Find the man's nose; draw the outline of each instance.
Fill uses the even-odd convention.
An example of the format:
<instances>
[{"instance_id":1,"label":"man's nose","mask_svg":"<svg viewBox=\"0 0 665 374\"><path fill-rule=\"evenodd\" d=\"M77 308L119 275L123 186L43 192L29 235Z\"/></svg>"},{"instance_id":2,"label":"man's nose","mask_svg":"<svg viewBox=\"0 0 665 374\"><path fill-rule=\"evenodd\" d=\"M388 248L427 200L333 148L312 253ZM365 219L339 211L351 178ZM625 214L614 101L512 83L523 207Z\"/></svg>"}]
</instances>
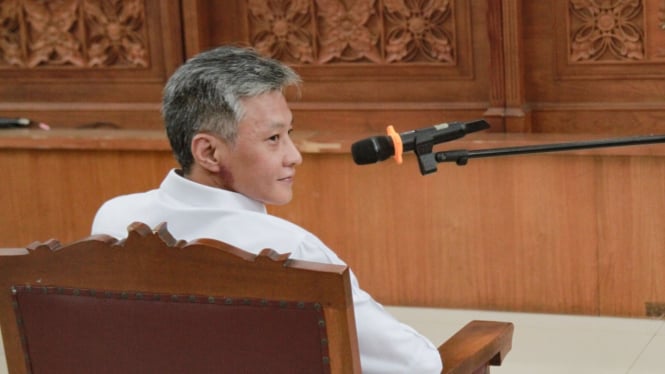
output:
<instances>
[{"instance_id":1,"label":"man's nose","mask_svg":"<svg viewBox=\"0 0 665 374\"><path fill-rule=\"evenodd\" d=\"M303 160L302 161L302 156L294 142L290 139L289 138L288 145L288 150L285 157L285 163L289 166L295 166L301 164Z\"/></svg>"}]
</instances>

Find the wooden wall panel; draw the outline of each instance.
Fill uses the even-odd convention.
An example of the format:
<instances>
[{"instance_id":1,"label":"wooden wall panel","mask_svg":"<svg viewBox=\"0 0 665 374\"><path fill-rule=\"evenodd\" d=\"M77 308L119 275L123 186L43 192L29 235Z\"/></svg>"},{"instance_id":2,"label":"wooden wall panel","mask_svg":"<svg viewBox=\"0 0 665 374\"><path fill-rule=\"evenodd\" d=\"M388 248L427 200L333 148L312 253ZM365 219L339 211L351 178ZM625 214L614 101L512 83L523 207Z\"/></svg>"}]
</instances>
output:
<instances>
[{"instance_id":1,"label":"wooden wall panel","mask_svg":"<svg viewBox=\"0 0 665 374\"><path fill-rule=\"evenodd\" d=\"M386 127L386 117L408 112L399 129L417 128L441 122L483 117L492 124L492 131L564 133L599 133L632 134L663 131L665 40L663 0L615 1L594 7L584 2L558 1L491 0L472 2L458 0L438 5L438 12L417 12L395 6L400 2L337 0L320 4L315 1L260 2L199 0L118 2L126 9L138 9L135 17L112 23L115 14L106 7L106 18L96 15L79 0L37 3L20 0L1 7L4 46L0 51L0 115L28 117L55 127L72 127L93 123L112 123L123 128L160 129L159 105L164 81L186 57L222 43L250 44L293 65L307 81L300 101L306 109L294 105L297 119L301 111L337 109L349 110L349 117L323 122L305 119L303 124L314 128L344 128L355 125L353 116L364 117L376 127ZM62 19L67 26L47 39L36 21L41 16L50 26ZM140 53L128 53L117 40L133 34ZM410 36L411 43L403 43L393 35ZM384 116L372 109L379 105L390 113ZM99 39L110 42L102 54ZM404 6L410 7L424 6L428 1Z\"/></svg>"},{"instance_id":2,"label":"wooden wall panel","mask_svg":"<svg viewBox=\"0 0 665 374\"><path fill-rule=\"evenodd\" d=\"M259 11L242 2L229 4L203 0L192 0L192 8L206 13L206 17L188 17L197 20L184 29L197 36L189 39L188 54L225 42L254 45L294 66L305 78L304 100L309 108L320 108L323 112L332 107L340 108L353 102L356 106L348 118L322 123L307 120L306 125L315 128L356 126L352 116L357 115L385 127L385 118L371 110L372 104L379 104L398 117L405 104L418 110L402 122L405 128L429 125L433 116L440 116L436 122L482 117L492 124L492 131L561 133L636 134L665 131L662 120L665 109L665 89L662 80L665 75L665 33L663 29L662 0L618 1L599 4L569 1L488 0L483 2L451 2L452 17L440 22L444 28L454 20L454 32L451 44L455 60L438 62L404 61L393 63L372 59L363 54L329 60L318 58L329 40L338 35L317 27L332 14L356 28L343 29L340 22L339 32L349 31L348 39L360 43L359 29L379 32L376 26L387 19L387 3L379 1L334 1L335 9L327 12L310 1L281 3L290 13L268 6ZM296 43L281 43L279 29L280 17L292 18L305 32ZM373 8L373 22L352 15ZM381 39L371 46L384 51L388 45L387 39ZM303 58L308 52L313 56L311 60ZM445 111L431 111L435 105ZM296 119L301 109L295 105Z\"/></svg>"},{"instance_id":3,"label":"wooden wall panel","mask_svg":"<svg viewBox=\"0 0 665 374\"><path fill-rule=\"evenodd\" d=\"M665 41L662 11L664 5L662 0L642 0L636 1L591 2L555 1L524 2L524 39L526 99L533 112L533 132L566 133L626 134L665 133L664 113L665 109L665 61L662 52Z\"/></svg>"},{"instance_id":4,"label":"wooden wall panel","mask_svg":"<svg viewBox=\"0 0 665 374\"><path fill-rule=\"evenodd\" d=\"M53 2L17 1L4 2L0 8L0 22L2 28L0 52L0 117L24 117L56 127L74 127L94 123L111 123L120 128L161 128L159 109L162 88L167 79L183 59L179 1L141 0L109 3L72 0Z\"/></svg>"},{"instance_id":5,"label":"wooden wall panel","mask_svg":"<svg viewBox=\"0 0 665 374\"><path fill-rule=\"evenodd\" d=\"M358 116L384 131L388 124L386 119L394 115L402 117L396 128L404 130L431 125L435 123L481 117L488 107L489 75L487 29L484 22L487 11L486 2L450 1L429 8L427 2L404 3L404 9L396 9L399 2L365 1L346 1L318 2L313 0L294 2L222 2L211 0L185 0L183 5L188 56L220 44L253 45L266 54L290 63L304 78L302 97L293 104L296 121L302 126L314 129L347 128L356 126ZM413 36L412 43L402 44L391 38L391 31L399 30L404 37ZM348 117L330 119L324 116L330 109L348 111ZM307 114L318 110L318 120L309 118ZM194 12L204 13L205 17L195 17ZM384 109L386 114L376 111L376 106ZM340 52L336 55L334 47L339 47Z\"/></svg>"},{"instance_id":6,"label":"wooden wall panel","mask_svg":"<svg viewBox=\"0 0 665 374\"><path fill-rule=\"evenodd\" d=\"M0 164L5 175L2 190L4 196L2 205L3 213L0 217L0 236L3 246L24 246L36 240L44 241L52 237L67 242L89 235L94 214L102 203L112 197L122 194L155 188L161 181L165 173L174 163L168 151L159 153L139 151L68 151L13 150L0 152Z\"/></svg>"},{"instance_id":7,"label":"wooden wall panel","mask_svg":"<svg viewBox=\"0 0 665 374\"><path fill-rule=\"evenodd\" d=\"M661 146L636 147L629 151L612 150L472 161L467 166L441 165L438 174L421 177L411 155L401 168L388 162L362 167L351 164L349 142L379 133L389 124L402 131L447 121L486 118L495 132L543 133L551 139L575 140L574 134L589 134L597 138L665 132L665 17L663 0L603 2L596 10L578 1L456 0L435 26L448 31L452 59L426 62L422 53L415 60L387 62L386 39L374 40L378 55L348 53L323 59L316 42L312 62L281 54L305 79L302 98L292 102L297 133L306 135L324 130L335 134L325 139L307 139L298 145L307 154L298 174L294 203L270 210L312 230L350 262L365 287L385 303L568 313L644 316L646 302L665 303L664 257L664 153ZM188 56L222 43L250 44L260 28L273 27L273 37L283 24L249 17L247 1L185 0L144 0L143 30L146 34L149 66L79 66L72 61L58 62L58 54L33 66L23 66L0 48L0 116L22 116L50 124L57 129L49 135L37 132L0 139L0 166L7 174L0 186L4 214L0 218L0 245L12 246L53 237L69 242L87 234L96 207L114 195L156 187L166 170L175 165L163 137L159 112L161 90L170 73ZM313 1L263 2L272 6L307 5L306 11L294 14L318 41L334 39L331 30L316 31L317 17L343 16L351 29L381 30L386 1L336 1L342 7L326 15L315 15ZM456 142L451 148L542 143L541 134L509 134L499 139L477 134ZM601 54L578 39L586 21L593 36L602 28L630 53L608 48ZM121 130L106 137L92 131L63 136L58 128L90 123L112 123L124 128L156 130L151 134ZM17 42L24 54L31 42L15 38L22 25L12 20L13 9L0 8L4 41ZM372 5L376 11L367 20L352 18L351 3ZM619 37L619 26L635 30L635 41ZM49 7L47 16L73 13ZM83 4L78 0L70 0L43 4ZM82 30L64 32L79 37Z\"/></svg>"},{"instance_id":8,"label":"wooden wall panel","mask_svg":"<svg viewBox=\"0 0 665 374\"><path fill-rule=\"evenodd\" d=\"M439 164L438 172L421 177L414 156L409 154L401 167L390 161L362 166L353 164L347 148L353 137L297 131L297 144L304 153L304 163L298 168L293 201L284 207L268 207L271 212L303 226L316 234L352 266L364 288L386 304L599 315L644 316L647 302L665 303L665 235L662 228L665 223L665 149L660 145L469 160L469 165ZM0 188L3 213L0 217L0 246L24 246L35 240L54 238L67 242L87 236L96 209L112 196L155 188L175 163L162 132L57 130L49 132L0 132L0 168L6 172ZM482 134L455 144L463 149L480 149L574 141L580 137L545 137L504 134Z\"/></svg>"},{"instance_id":9,"label":"wooden wall panel","mask_svg":"<svg viewBox=\"0 0 665 374\"><path fill-rule=\"evenodd\" d=\"M583 104L559 104L549 103L532 107L533 132L546 133L562 133L593 134L597 137L603 138L613 136L660 134L665 134L665 112L659 103L602 103L598 102Z\"/></svg>"},{"instance_id":10,"label":"wooden wall panel","mask_svg":"<svg viewBox=\"0 0 665 374\"><path fill-rule=\"evenodd\" d=\"M599 282L600 310L602 314L613 315L645 315L647 303L663 303L665 292L665 216L665 165L660 158L646 157L638 159L613 157L602 159L599 165L599 179L601 183L598 190L599 212L599 237L602 250L599 254L600 277Z\"/></svg>"},{"instance_id":11,"label":"wooden wall panel","mask_svg":"<svg viewBox=\"0 0 665 374\"><path fill-rule=\"evenodd\" d=\"M453 165L441 166L437 174L421 177L414 158L407 158L405 165L397 166L391 163L361 167L353 165L345 154L331 155L310 155L298 172L295 197L291 205L271 210L316 232L349 263L358 275L361 284L380 300L400 304L533 311L564 311L570 313L597 314L597 242L595 227L594 158L536 157L474 161L462 168Z\"/></svg>"}]
</instances>

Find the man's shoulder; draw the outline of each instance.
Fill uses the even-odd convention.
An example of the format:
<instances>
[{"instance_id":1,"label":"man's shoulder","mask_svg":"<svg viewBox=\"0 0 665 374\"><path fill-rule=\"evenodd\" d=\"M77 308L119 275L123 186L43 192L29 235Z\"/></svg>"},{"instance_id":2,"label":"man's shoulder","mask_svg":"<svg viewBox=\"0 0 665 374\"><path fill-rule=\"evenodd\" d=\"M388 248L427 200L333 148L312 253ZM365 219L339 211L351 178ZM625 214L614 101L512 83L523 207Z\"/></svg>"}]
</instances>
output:
<instances>
[{"instance_id":1,"label":"man's shoulder","mask_svg":"<svg viewBox=\"0 0 665 374\"><path fill-rule=\"evenodd\" d=\"M111 198L106 201L102 204L102 207L107 207L120 206L128 204L132 204L147 201L150 197L153 191L145 191L143 192L138 192L127 194L119 195Z\"/></svg>"},{"instance_id":2,"label":"man's shoulder","mask_svg":"<svg viewBox=\"0 0 665 374\"><path fill-rule=\"evenodd\" d=\"M280 217L270 214L266 214L265 212L243 211L237 216L238 219L232 219L232 221L244 223L244 226L251 230L259 230L256 234L260 236L279 236L290 237L294 240L300 241L309 236L313 236L312 233L297 224Z\"/></svg>"},{"instance_id":3,"label":"man's shoulder","mask_svg":"<svg viewBox=\"0 0 665 374\"><path fill-rule=\"evenodd\" d=\"M153 192L147 191L116 196L104 202L97 211L93 220L92 229L92 234L101 233L105 233L120 237L125 237L127 224L132 222L126 222L128 217L141 222L148 220L139 213L151 210L146 207L149 207L153 199L151 196ZM149 225L150 222L143 222Z\"/></svg>"},{"instance_id":4,"label":"man's shoulder","mask_svg":"<svg viewBox=\"0 0 665 374\"><path fill-rule=\"evenodd\" d=\"M254 216L253 218L264 220L263 222L268 223L274 225L278 227L292 230L307 233L309 232L305 229L297 224L280 217L271 214L267 214L260 212L250 212Z\"/></svg>"}]
</instances>

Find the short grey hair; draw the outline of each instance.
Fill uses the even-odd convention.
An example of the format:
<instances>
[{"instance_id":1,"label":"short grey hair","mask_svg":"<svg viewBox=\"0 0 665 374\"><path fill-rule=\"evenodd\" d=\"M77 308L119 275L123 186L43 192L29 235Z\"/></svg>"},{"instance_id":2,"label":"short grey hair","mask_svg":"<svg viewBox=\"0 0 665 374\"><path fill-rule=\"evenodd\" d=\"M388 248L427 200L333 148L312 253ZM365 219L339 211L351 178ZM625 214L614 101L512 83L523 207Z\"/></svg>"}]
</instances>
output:
<instances>
[{"instance_id":1,"label":"short grey hair","mask_svg":"<svg viewBox=\"0 0 665 374\"><path fill-rule=\"evenodd\" d=\"M178 68L168 81L163 91L162 112L167 134L175 157L185 174L189 172L194 161L191 151L191 143L195 134L202 132L211 132L233 143L237 135L238 125L244 114L241 99L277 90L283 91L290 86L300 87L301 79L295 71L279 61L262 56L253 49L233 46L222 46L201 53L191 58Z\"/></svg>"}]
</instances>

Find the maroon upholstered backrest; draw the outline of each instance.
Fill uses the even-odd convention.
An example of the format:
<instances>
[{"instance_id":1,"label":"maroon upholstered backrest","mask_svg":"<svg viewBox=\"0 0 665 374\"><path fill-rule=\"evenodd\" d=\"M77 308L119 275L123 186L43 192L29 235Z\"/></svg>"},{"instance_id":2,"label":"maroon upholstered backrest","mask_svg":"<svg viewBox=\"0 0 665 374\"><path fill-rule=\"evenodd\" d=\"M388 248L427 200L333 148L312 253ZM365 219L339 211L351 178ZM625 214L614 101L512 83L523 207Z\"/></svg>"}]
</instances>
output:
<instances>
[{"instance_id":1,"label":"maroon upholstered backrest","mask_svg":"<svg viewBox=\"0 0 665 374\"><path fill-rule=\"evenodd\" d=\"M27 362L33 373L211 373L219 372L238 373L328 373L330 369L324 316L320 305L314 303L251 299L237 299L208 296L156 294L124 291L118 292L51 287L30 287L20 286L15 288L16 309Z\"/></svg>"},{"instance_id":2,"label":"maroon upholstered backrest","mask_svg":"<svg viewBox=\"0 0 665 374\"><path fill-rule=\"evenodd\" d=\"M188 243L172 240L163 225L153 232L144 225L136 224L130 227L130 238L121 242L105 237L91 237L64 247L40 245L23 256L0 257L0 279L3 293L0 297L0 319L10 371L20 373L297 373L360 372L347 268L339 266L316 264L291 260L270 250L256 256L216 241L205 240Z\"/></svg>"}]
</instances>

